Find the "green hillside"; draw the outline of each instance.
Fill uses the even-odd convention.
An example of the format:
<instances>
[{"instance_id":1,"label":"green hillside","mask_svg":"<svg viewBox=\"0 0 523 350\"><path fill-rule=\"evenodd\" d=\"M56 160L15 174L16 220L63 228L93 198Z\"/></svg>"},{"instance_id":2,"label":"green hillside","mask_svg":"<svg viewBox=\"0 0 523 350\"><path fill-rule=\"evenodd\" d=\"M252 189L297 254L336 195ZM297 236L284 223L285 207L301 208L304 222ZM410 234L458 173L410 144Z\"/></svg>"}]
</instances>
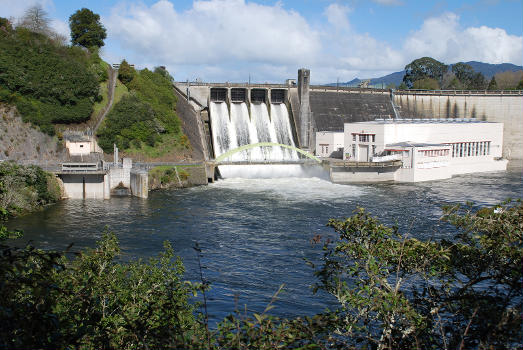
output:
<instances>
[{"instance_id":1,"label":"green hillside","mask_svg":"<svg viewBox=\"0 0 523 350\"><path fill-rule=\"evenodd\" d=\"M40 127L41 130L51 135L55 133L54 124L65 124L86 122L90 117L93 110L93 104L100 99L99 92L99 83L107 79L107 74L103 62L99 57L95 49L93 53L83 48L66 46L49 38L46 35L32 32L24 28L19 27L15 29L5 27L0 32L0 101L15 105L24 120Z\"/></svg>"},{"instance_id":2,"label":"green hillside","mask_svg":"<svg viewBox=\"0 0 523 350\"><path fill-rule=\"evenodd\" d=\"M135 70L123 61L119 71L119 78L125 85L129 92L119 95L97 134L100 147L106 152L111 153L114 143L128 155L152 158L157 158L169 153L178 153L189 148L188 138L182 133L180 120L175 113L176 101L172 86L172 78L164 68L158 67L153 71L147 69Z\"/></svg>"}]
</instances>

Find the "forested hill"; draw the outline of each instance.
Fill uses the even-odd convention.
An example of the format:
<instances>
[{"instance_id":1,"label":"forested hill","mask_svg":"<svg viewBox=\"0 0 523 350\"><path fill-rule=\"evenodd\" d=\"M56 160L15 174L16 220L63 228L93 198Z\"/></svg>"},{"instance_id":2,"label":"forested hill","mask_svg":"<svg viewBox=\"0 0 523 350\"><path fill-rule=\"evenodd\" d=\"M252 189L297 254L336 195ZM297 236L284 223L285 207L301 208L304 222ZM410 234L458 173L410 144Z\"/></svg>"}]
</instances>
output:
<instances>
[{"instance_id":1,"label":"forested hill","mask_svg":"<svg viewBox=\"0 0 523 350\"><path fill-rule=\"evenodd\" d=\"M119 83L125 91L113 106L103 123L97 134L99 144L105 152L111 153L114 144L127 155L139 160L157 160L168 161L179 160L190 156L190 145L188 139L182 132L180 120L175 112L177 100L174 94L172 85L173 79L164 67L157 67L152 71L146 68L142 70L136 70L124 60L120 65L118 73Z\"/></svg>"},{"instance_id":2,"label":"forested hill","mask_svg":"<svg viewBox=\"0 0 523 350\"><path fill-rule=\"evenodd\" d=\"M36 32L22 26L13 27L9 21L0 17L0 104L14 105L24 121L31 123L47 134L60 136L69 129L86 131L94 126L109 101L108 84L108 64L99 57L99 46L68 45L51 33L43 31ZM107 154L112 152L115 143L124 154L140 160L177 160L190 157L190 144L181 129L181 123L175 112L176 100L172 86L172 77L162 66L151 70L136 70L123 60L120 68L111 108L97 132L99 144ZM8 146L14 149L20 140L10 140ZM81 14L88 10L82 9L74 15Z\"/></svg>"},{"instance_id":3,"label":"forested hill","mask_svg":"<svg viewBox=\"0 0 523 350\"><path fill-rule=\"evenodd\" d=\"M0 102L11 104L16 106L24 121L29 122L40 127L42 131L51 135L55 133L54 124L65 124L85 122L90 118L93 110L93 104L102 98L99 94L99 82L107 80L107 72L96 50L90 51L78 46L68 46L43 34L34 32L22 27L13 28L5 20L0 31Z\"/></svg>"}]
</instances>

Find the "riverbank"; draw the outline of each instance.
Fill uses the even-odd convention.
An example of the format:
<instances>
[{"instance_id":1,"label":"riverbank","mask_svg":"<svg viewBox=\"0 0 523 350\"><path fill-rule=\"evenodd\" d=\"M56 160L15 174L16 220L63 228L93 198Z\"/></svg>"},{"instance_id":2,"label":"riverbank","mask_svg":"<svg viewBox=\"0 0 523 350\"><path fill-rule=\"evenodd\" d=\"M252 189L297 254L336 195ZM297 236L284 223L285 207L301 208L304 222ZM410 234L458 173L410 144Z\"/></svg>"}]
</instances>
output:
<instances>
[{"instance_id":1,"label":"riverbank","mask_svg":"<svg viewBox=\"0 0 523 350\"><path fill-rule=\"evenodd\" d=\"M150 169L148 173L149 181L149 190L172 189L177 189L203 185L207 185L207 179L204 165L196 164L188 164L186 165L160 165Z\"/></svg>"},{"instance_id":2,"label":"riverbank","mask_svg":"<svg viewBox=\"0 0 523 350\"><path fill-rule=\"evenodd\" d=\"M36 166L25 166L19 165L13 162L0 162L0 210L4 211L8 217L13 217L29 213L39 209L48 204L54 203L62 198L62 191L58 179L52 174L46 172Z\"/></svg>"}]
</instances>

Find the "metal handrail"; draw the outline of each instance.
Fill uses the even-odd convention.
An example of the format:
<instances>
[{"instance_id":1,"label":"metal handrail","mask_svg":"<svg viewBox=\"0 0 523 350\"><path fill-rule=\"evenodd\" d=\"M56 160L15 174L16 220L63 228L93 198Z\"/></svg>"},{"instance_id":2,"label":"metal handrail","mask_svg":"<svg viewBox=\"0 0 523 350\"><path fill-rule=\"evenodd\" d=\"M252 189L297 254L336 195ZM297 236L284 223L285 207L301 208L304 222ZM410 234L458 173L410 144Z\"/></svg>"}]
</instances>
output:
<instances>
[{"instance_id":1,"label":"metal handrail","mask_svg":"<svg viewBox=\"0 0 523 350\"><path fill-rule=\"evenodd\" d=\"M413 89L410 90L395 90L395 94L401 94L399 95L410 94L437 95L489 95L518 96L523 95L523 90L435 90Z\"/></svg>"}]
</instances>

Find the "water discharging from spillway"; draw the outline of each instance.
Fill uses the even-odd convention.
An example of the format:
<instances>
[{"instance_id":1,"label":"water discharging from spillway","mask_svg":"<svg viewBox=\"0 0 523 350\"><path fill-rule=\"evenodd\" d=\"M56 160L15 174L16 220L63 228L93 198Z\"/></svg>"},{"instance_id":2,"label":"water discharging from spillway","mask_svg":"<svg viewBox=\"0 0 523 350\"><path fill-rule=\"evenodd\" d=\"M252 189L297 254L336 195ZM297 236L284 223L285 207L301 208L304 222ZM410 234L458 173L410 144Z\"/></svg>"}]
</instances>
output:
<instances>
[{"instance_id":1,"label":"water discharging from spillway","mask_svg":"<svg viewBox=\"0 0 523 350\"><path fill-rule=\"evenodd\" d=\"M225 102L210 102L210 113L214 147L216 156L223 154L228 151L244 145L266 142L278 143L295 146L288 112L286 104L270 104L270 117L266 103L251 104L250 114L246 103L230 103L230 112ZM293 176L302 168L298 165L227 165L219 167L222 177L272 177ZM233 154L228 161L273 161L277 162L298 160L298 153L294 150L281 147L256 147Z\"/></svg>"}]
</instances>

